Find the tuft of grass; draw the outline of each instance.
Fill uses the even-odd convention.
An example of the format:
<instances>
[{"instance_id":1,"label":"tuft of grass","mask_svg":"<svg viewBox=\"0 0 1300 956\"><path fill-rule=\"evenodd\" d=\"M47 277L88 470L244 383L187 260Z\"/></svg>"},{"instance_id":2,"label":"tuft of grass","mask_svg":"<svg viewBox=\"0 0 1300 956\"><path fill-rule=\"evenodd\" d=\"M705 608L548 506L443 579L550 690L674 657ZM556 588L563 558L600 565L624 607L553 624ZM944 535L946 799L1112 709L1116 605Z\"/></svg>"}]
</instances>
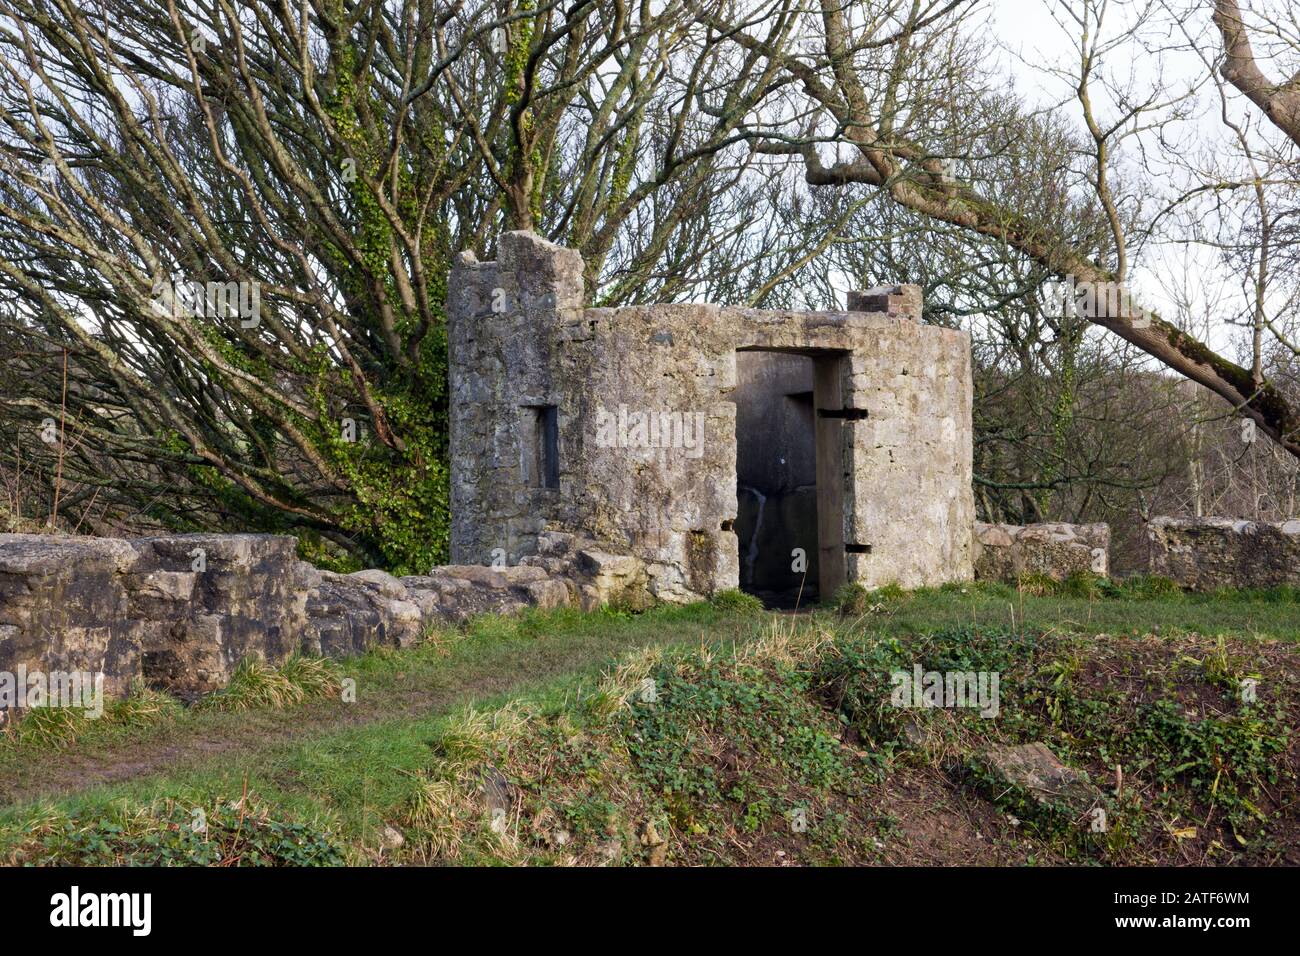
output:
<instances>
[{"instance_id":1,"label":"tuft of grass","mask_svg":"<svg viewBox=\"0 0 1300 956\"><path fill-rule=\"evenodd\" d=\"M754 614L761 613L764 609L762 602L758 598L737 589L728 589L717 592L713 595L710 601L713 607L722 612L742 614Z\"/></svg>"},{"instance_id":2,"label":"tuft of grass","mask_svg":"<svg viewBox=\"0 0 1300 956\"><path fill-rule=\"evenodd\" d=\"M809 661L817 659L835 640L835 632L817 621L806 622L795 619L777 619L770 622L765 631L752 641L733 650L732 655L738 663L765 666L793 667L806 665Z\"/></svg>"},{"instance_id":3,"label":"tuft of grass","mask_svg":"<svg viewBox=\"0 0 1300 956\"><path fill-rule=\"evenodd\" d=\"M255 657L246 657L239 663L227 687L201 699L195 704L196 708L235 712L266 707L280 709L298 704L307 699L337 692L341 686L338 674L338 665L331 661L294 653L279 667L274 667Z\"/></svg>"},{"instance_id":4,"label":"tuft of grass","mask_svg":"<svg viewBox=\"0 0 1300 956\"><path fill-rule=\"evenodd\" d=\"M1039 572L1023 572L1017 576L1016 590L1022 594L1034 597L1048 597L1058 595L1061 591L1061 583L1049 575Z\"/></svg>"},{"instance_id":5,"label":"tuft of grass","mask_svg":"<svg viewBox=\"0 0 1300 956\"><path fill-rule=\"evenodd\" d=\"M170 720L181 714L184 708L179 700L168 693L148 687L144 680L138 678L132 685L126 698L110 703L106 710L113 722L121 726L146 727Z\"/></svg>"},{"instance_id":6,"label":"tuft of grass","mask_svg":"<svg viewBox=\"0 0 1300 956\"><path fill-rule=\"evenodd\" d=\"M1089 571L1075 571L1070 574L1060 584L1056 593L1062 596L1093 600L1101 598L1104 593L1105 577Z\"/></svg>"},{"instance_id":7,"label":"tuft of grass","mask_svg":"<svg viewBox=\"0 0 1300 956\"><path fill-rule=\"evenodd\" d=\"M54 748L70 745L82 737L95 723L79 708L47 706L29 708L14 722L11 732L12 738L21 743Z\"/></svg>"},{"instance_id":8,"label":"tuft of grass","mask_svg":"<svg viewBox=\"0 0 1300 956\"><path fill-rule=\"evenodd\" d=\"M843 616L863 616L870 612L869 592L864 586L857 582L851 582L842 586L835 595L832 604Z\"/></svg>"},{"instance_id":9,"label":"tuft of grass","mask_svg":"<svg viewBox=\"0 0 1300 956\"><path fill-rule=\"evenodd\" d=\"M832 603L841 615L848 617L861 617L879 612L906 599L910 594L897 584L892 583L873 590L867 588L856 581L844 585L837 591Z\"/></svg>"},{"instance_id":10,"label":"tuft of grass","mask_svg":"<svg viewBox=\"0 0 1300 956\"><path fill-rule=\"evenodd\" d=\"M1207 683L1218 687L1231 697L1240 696L1243 681L1247 678L1261 679L1261 674L1251 672L1244 658L1231 652L1225 638L1220 636L1211 647L1201 654L1199 658L1188 655L1182 656L1182 661L1199 669Z\"/></svg>"},{"instance_id":11,"label":"tuft of grass","mask_svg":"<svg viewBox=\"0 0 1300 956\"><path fill-rule=\"evenodd\" d=\"M106 728L119 729L146 728L171 720L183 711L182 704L175 698L163 692L149 688L142 680L135 680L124 698L106 702L102 714L92 718L83 708L47 706L31 708L7 727L5 736L17 746L56 749L73 745L96 733L102 733Z\"/></svg>"},{"instance_id":12,"label":"tuft of grass","mask_svg":"<svg viewBox=\"0 0 1300 956\"><path fill-rule=\"evenodd\" d=\"M407 829L417 835L419 842L418 848L431 859L454 861L459 858L464 828L461 821L473 817L474 809L468 790L463 781L452 774L425 778L409 801L406 815Z\"/></svg>"},{"instance_id":13,"label":"tuft of grass","mask_svg":"<svg viewBox=\"0 0 1300 956\"><path fill-rule=\"evenodd\" d=\"M493 820L483 795L487 779L500 777L493 764L508 764L512 751L523 744L537 712L520 702L513 702L493 711L467 708L449 721L432 747L440 760L419 775L420 784L408 799L403 814L404 829L414 838L414 851L427 860L458 862L470 853L508 863L513 862L515 845L505 820Z\"/></svg>"},{"instance_id":14,"label":"tuft of grass","mask_svg":"<svg viewBox=\"0 0 1300 956\"><path fill-rule=\"evenodd\" d=\"M340 683L337 664L331 660L298 654L293 654L279 668L279 676L300 692L299 700L335 693L340 689Z\"/></svg>"},{"instance_id":15,"label":"tuft of grass","mask_svg":"<svg viewBox=\"0 0 1300 956\"><path fill-rule=\"evenodd\" d=\"M1121 582L1118 596L1132 600L1147 600L1179 598L1185 597L1183 590L1174 580L1158 575L1134 575Z\"/></svg>"},{"instance_id":16,"label":"tuft of grass","mask_svg":"<svg viewBox=\"0 0 1300 956\"><path fill-rule=\"evenodd\" d=\"M515 703L492 711L468 708L457 718L453 720L438 742L436 749L444 760L459 768L487 761L518 734L528 719L527 710Z\"/></svg>"},{"instance_id":17,"label":"tuft of grass","mask_svg":"<svg viewBox=\"0 0 1300 956\"><path fill-rule=\"evenodd\" d=\"M607 717L627 706L634 695L644 698L656 696L658 689L649 675L662 658L663 649L658 647L647 647L627 655L611 670L606 671L594 693L584 699L586 713Z\"/></svg>"}]
</instances>

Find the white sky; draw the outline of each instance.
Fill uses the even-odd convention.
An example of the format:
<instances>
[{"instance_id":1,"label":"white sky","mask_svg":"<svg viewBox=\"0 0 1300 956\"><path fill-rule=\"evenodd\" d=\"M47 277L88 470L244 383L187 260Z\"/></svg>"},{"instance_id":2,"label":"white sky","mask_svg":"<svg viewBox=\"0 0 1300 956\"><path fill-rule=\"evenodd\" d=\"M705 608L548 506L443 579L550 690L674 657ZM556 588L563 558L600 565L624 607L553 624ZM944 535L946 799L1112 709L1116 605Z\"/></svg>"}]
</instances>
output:
<instances>
[{"instance_id":1,"label":"white sky","mask_svg":"<svg viewBox=\"0 0 1300 956\"><path fill-rule=\"evenodd\" d=\"M1080 7L1077 0L987 0L984 8L1004 52L1002 66L1012 75L1022 96L1043 107L1072 98L1071 84L1078 79L1052 76L1044 70L1053 66L1074 72L1080 56L1073 41L1060 24L1075 25L1060 10L1065 6ZM1173 288L1192 295L1199 305L1194 311L1204 316L1204 327L1190 330L1207 338L1211 347L1234 355L1233 343L1241 337L1223 321L1211 318L1243 303L1240 277L1228 274L1215 251L1182 243L1149 249L1130 277L1136 299L1168 317L1174 317ZM1146 2L1111 0L1101 34L1105 38L1115 37L1123 44L1107 56L1106 75L1140 90L1163 90L1167 97L1198 86L1197 111L1190 122L1177 127L1186 142L1197 141L1206 146L1222 140L1226 133L1219 119L1217 92L1206 83L1207 71L1199 55L1189 50L1147 51L1127 33L1126 26ZM1217 53L1217 37L1210 22L1208 4L1202 4L1186 22L1186 31L1197 38L1204 55L1211 58ZM1187 40L1168 19L1169 9L1187 9L1187 0L1170 0L1161 10L1165 23L1147 26L1142 33L1150 41L1160 40L1169 45ZM1091 88L1098 119L1103 126L1115 109L1098 83ZM1170 147L1146 136L1148 162ZM1077 103L1071 102L1065 113L1075 119L1081 131L1085 130ZM1123 150L1136 156L1139 142L1131 140ZM1157 185L1173 186L1173 178Z\"/></svg>"}]
</instances>

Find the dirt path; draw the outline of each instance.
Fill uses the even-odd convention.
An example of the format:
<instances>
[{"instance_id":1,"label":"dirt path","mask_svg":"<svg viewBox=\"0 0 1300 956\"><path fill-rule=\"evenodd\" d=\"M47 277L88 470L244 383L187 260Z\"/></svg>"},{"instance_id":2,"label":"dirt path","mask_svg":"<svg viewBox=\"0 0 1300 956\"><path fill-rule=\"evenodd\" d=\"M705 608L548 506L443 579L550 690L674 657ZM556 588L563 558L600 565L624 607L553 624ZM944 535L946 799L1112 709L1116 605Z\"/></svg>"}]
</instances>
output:
<instances>
[{"instance_id":1,"label":"dirt path","mask_svg":"<svg viewBox=\"0 0 1300 956\"><path fill-rule=\"evenodd\" d=\"M26 763L0 783L0 806L8 806L121 782L202 763L223 755L244 756L271 749L288 741L326 735L346 727L386 720L432 716L448 712L460 705L510 690L522 683L523 677L545 676L534 671L515 680L503 676L468 684L461 690L412 691L399 701L365 706L315 702L284 711L245 713L237 730L226 724L162 728L156 738L103 744L82 750L72 747L47 751L40 766Z\"/></svg>"},{"instance_id":2,"label":"dirt path","mask_svg":"<svg viewBox=\"0 0 1300 956\"><path fill-rule=\"evenodd\" d=\"M477 700L487 699L576 672L598 671L606 662L633 648L698 639L700 626L654 628L630 627L603 635L564 635L512 642L506 646L451 659L431 673L397 674L368 694L362 679L358 681L358 701L346 704L334 699L318 700L282 710L267 709L232 713L187 714L179 721L143 729L127 737L21 751L12 743L0 747L0 809L209 763L218 758L241 759L269 751L288 742L325 736L349 727L386 721L440 716Z\"/></svg>"}]
</instances>

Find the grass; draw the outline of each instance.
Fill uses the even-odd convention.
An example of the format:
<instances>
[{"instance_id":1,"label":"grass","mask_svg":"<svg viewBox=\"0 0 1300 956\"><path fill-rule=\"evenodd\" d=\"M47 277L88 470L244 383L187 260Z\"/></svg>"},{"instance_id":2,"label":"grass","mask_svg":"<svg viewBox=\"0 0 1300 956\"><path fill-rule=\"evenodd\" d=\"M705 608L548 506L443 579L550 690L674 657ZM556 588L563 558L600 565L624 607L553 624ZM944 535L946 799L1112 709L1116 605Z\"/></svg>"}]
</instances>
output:
<instances>
[{"instance_id":1,"label":"grass","mask_svg":"<svg viewBox=\"0 0 1300 956\"><path fill-rule=\"evenodd\" d=\"M276 673L248 664L225 692L189 709L139 703L140 720L101 721L74 741L49 733L0 745L0 778L10 782L8 806L0 813L0 858L15 861L160 859L150 847L208 862L756 862L975 862L1186 862L1273 862L1295 852L1294 810L1284 797L1296 746L1289 736L1296 688L1297 596L1291 592L1186 597L1145 581L1114 588L1077 582L1037 594L992 585L853 593L836 609L796 618L762 612L743 596L723 595L715 603L631 613L559 611L483 620L432 635L420 646L331 664L300 658ZM1011 827L1012 806L979 782L972 757L982 746L1043 739L1060 758L1102 782L1117 764L1125 775L1105 840L1066 829ZM879 706L883 675L917 660L931 667L1003 671L1003 717L993 721L948 710L899 711ZM234 802L318 855L305 859L275 840L250 850L223 838L168 843L184 813L211 815ZM1241 680L1260 679L1260 704L1240 700ZM355 681L356 701L344 704L338 692L343 680Z\"/></svg>"},{"instance_id":2,"label":"grass","mask_svg":"<svg viewBox=\"0 0 1300 956\"><path fill-rule=\"evenodd\" d=\"M432 634L418 647L401 651L382 649L338 664L338 678L355 681L355 702L345 704L338 695L308 697L297 705L239 710L213 704L184 709L165 722L134 724L106 720L90 721L73 747L68 740L30 738L0 746L0 778L6 803L19 805L0 813L0 847L26 808L51 805L39 796L54 790L58 806L107 808L123 797L132 805L152 803L152 795L176 796L195 806L241 793L245 779L309 814L319 801L298 787L319 788L354 833L371 835L383 824L374 806L406 791L402 769L421 766L431 730L454 709L470 701L503 701L511 693L530 693L546 687L562 695L630 649L666 643L691 644L745 640L757 625L752 614L731 612L703 604L685 608L663 607L637 616L608 610L589 614L570 609L528 613L512 618L483 617L460 629Z\"/></svg>"},{"instance_id":3,"label":"grass","mask_svg":"<svg viewBox=\"0 0 1300 956\"><path fill-rule=\"evenodd\" d=\"M1246 702L1219 685L1186 651L1211 644L1199 638L1129 640L962 626L899 639L821 619L770 622L767 634L728 653L674 648L635 656L582 696L558 706L551 699L517 700L500 709L464 711L435 737L421 787L398 812L397 822L411 838L411 862L490 864L713 863L740 864L916 863L935 848L929 821L978 800L978 829L952 829L938 837L965 862L1099 862L1111 864L1277 862L1297 852L1294 726L1300 657L1290 644L1263 644L1254 652L1277 678L1278 688L1269 704ZM1047 741L1060 759L1101 783L1115 767L1124 768L1128 783L1096 792L1106 826L1095 830L1078 809L1039 805L979 768L987 747ZM1002 718L991 721L972 711L889 707L892 673L917 665L928 671L997 671L1005 680ZM931 790L930 805L898 813L899 782L919 777ZM496 807L483 799L487 772L507 794Z\"/></svg>"},{"instance_id":4,"label":"grass","mask_svg":"<svg viewBox=\"0 0 1300 956\"><path fill-rule=\"evenodd\" d=\"M271 811L246 795L239 800L205 807L187 807L168 800L142 807L117 806L83 821L54 811L31 821L22 853L8 862L34 865L139 866L194 865L217 866L339 866L346 861L345 850L328 830L308 822L286 822L275 819Z\"/></svg>"},{"instance_id":5,"label":"grass","mask_svg":"<svg viewBox=\"0 0 1300 956\"><path fill-rule=\"evenodd\" d=\"M1300 642L1300 590L1282 587L1265 591L1192 594L1165 591L1161 579L1139 578L1115 585L1097 583L1091 597L1085 593L1092 589L1077 578L1066 582L1037 583L1026 591L1000 584L949 585L942 588L905 592L895 588L884 588L858 596L876 609L866 618L894 634L960 624L1000 624L1092 634L1163 635L1191 634L1252 640L1262 636ZM849 616L860 616L864 611L849 607Z\"/></svg>"},{"instance_id":6,"label":"grass","mask_svg":"<svg viewBox=\"0 0 1300 956\"><path fill-rule=\"evenodd\" d=\"M342 688L338 665L332 661L295 654L278 667L273 667L256 658L247 658L239 663L227 687L200 700L196 705L200 709L211 709L235 712L264 707L283 708L297 705L310 698L340 693Z\"/></svg>"},{"instance_id":7,"label":"grass","mask_svg":"<svg viewBox=\"0 0 1300 956\"><path fill-rule=\"evenodd\" d=\"M104 734L155 727L178 716L182 711L181 703L170 695L148 688L141 682L135 682L125 697L105 703L103 714L92 720L79 708L37 707L27 712L23 718L8 725L0 736L0 746L12 753L23 751L28 753L65 748Z\"/></svg>"}]
</instances>

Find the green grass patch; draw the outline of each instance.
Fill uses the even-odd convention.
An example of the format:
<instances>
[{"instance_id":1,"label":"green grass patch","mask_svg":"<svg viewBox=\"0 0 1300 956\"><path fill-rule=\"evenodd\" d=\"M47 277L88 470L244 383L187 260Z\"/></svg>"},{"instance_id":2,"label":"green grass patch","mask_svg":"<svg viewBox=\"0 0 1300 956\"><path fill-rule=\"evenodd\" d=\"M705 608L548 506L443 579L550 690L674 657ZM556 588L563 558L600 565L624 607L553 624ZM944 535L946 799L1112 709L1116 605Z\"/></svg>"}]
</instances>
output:
<instances>
[{"instance_id":1,"label":"green grass patch","mask_svg":"<svg viewBox=\"0 0 1300 956\"><path fill-rule=\"evenodd\" d=\"M345 848L332 832L313 823L278 819L267 809L245 798L233 802L205 807L190 807L169 800L139 809L120 804L105 812L86 815L49 813L34 822L20 844L9 849L9 865L98 866L331 866L346 863Z\"/></svg>"},{"instance_id":2,"label":"green grass patch","mask_svg":"<svg viewBox=\"0 0 1300 956\"><path fill-rule=\"evenodd\" d=\"M969 861L1147 863L1274 862L1295 849L1294 825L1284 795L1295 787L1296 614L1286 591L1211 596L1163 593L1159 584L1124 582L1145 596L1124 595L1099 580L1080 580L1039 596L1000 585L972 584L909 592L889 588L850 594L838 607L796 616L760 613L744 595L642 613L557 611L477 619L406 650L388 649L304 671L300 661L274 677L251 667L215 702L79 738L53 766L39 744L0 747L0 779L18 780L20 799L0 813L0 859L85 859L84 847L105 840L118 859L138 851L101 833L98 823L144 813L131 841L176 824L168 807L213 809L246 799L274 825L302 825L357 863L812 863L929 862L935 845L930 820L947 819L955 858ZM963 771L982 747L1039 741L1106 790L1110 827L1101 838L1079 833L1074 819L1036 830L1006 822L1013 806ZM972 710L898 708L891 703L892 673L919 666L927 670L1000 673L1000 714L988 720ZM72 851L29 839L53 820L85 836ZM194 860L239 860L239 850L219 840ZM346 705L333 690L344 677L356 682L357 702ZM48 799L25 794L49 785L52 774L64 784ZM95 774L121 764L134 772L98 782ZM1258 702L1240 693L1247 678L1260 682Z\"/></svg>"},{"instance_id":3,"label":"green grass patch","mask_svg":"<svg viewBox=\"0 0 1300 956\"><path fill-rule=\"evenodd\" d=\"M102 714L95 716L81 708L49 706L37 707L26 710L6 728L6 733L0 736L0 747L12 752L57 749L128 730L150 728L174 719L184 711L180 702L169 695L149 688L137 680L124 698L106 701Z\"/></svg>"},{"instance_id":4,"label":"green grass patch","mask_svg":"<svg viewBox=\"0 0 1300 956\"><path fill-rule=\"evenodd\" d=\"M310 698L339 693L341 688L338 663L295 653L277 668L255 657L242 659L226 688L202 698L195 704L195 708L231 711L240 711L258 708L283 708L297 705Z\"/></svg>"},{"instance_id":5,"label":"green grass patch","mask_svg":"<svg viewBox=\"0 0 1300 956\"><path fill-rule=\"evenodd\" d=\"M553 695L563 703L629 650L672 644L689 646L742 644L765 626L766 616L725 611L706 603L685 607L665 606L640 614L606 610L590 613L569 609L474 619L465 626L430 634L426 642L406 650L378 649L357 658L337 662L338 676L356 681L356 703L346 704L335 694L306 698L295 704L236 710L213 706L177 710L173 719L149 727L103 726L51 764L47 747L0 746L0 778L24 796L0 812L0 849L21 834L29 816L51 809L93 816L124 800L135 806L172 798L192 807L238 797L245 784L290 817L330 819L353 845L371 846L419 784L413 775L428 764L429 742L456 709L471 701L500 704L517 694ZM119 768L132 771L120 780L97 781L97 774ZM63 781L63 793L42 799L53 778Z\"/></svg>"},{"instance_id":6,"label":"green grass patch","mask_svg":"<svg viewBox=\"0 0 1300 956\"><path fill-rule=\"evenodd\" d=\"M1116 863L1270 861L1291 836L1284 794L1296 782L1289 713L1280 701L1264 709L1231 697L1202 669L1182 666L1191 644L1106 638L1094 647L1074 636L963 626L900 639L851 629L830 632L814 619L770 634L732 654L681 651L630 660L589 692L558 708L522 699L499 711L466 711L432 743L434 758L401 818L419 863L871 863L880 851L880 818L863 809L893 776L911 767L942 775L952 804L964 803L969 787L991 801L985 836L1031 847L1030 859ZM977 769L985 746L1041 742L1086 776L1102 782L1117 765L1127 773L1128 787L1108 790L1098 806L1107 822L1100 830L1078 808L1045 804ZM925 671L998 672L1005 683L1000 715L991 720L972 709L916 709L894 706L892 675L916 666ZM1272 646L1273 662L1294 678L1298 662L1293 648ZM504 795L495 807L484 795L488 774ZM924 819L912 817L902 828L926 831Z\"/></svg>"}]
</instances>

